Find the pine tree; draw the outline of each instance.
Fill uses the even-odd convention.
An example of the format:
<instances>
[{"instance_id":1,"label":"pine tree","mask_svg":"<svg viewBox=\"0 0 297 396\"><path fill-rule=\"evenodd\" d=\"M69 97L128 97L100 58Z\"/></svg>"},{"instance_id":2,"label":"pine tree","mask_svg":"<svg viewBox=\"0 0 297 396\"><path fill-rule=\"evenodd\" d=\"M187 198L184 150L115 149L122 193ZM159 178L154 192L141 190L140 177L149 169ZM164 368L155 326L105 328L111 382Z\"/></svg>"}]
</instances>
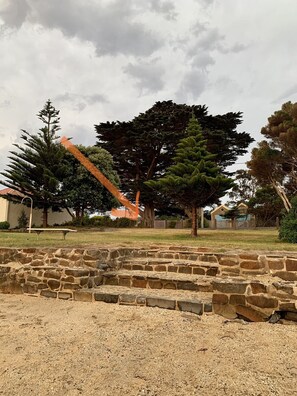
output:
<instances>
[{"instance_id":1,"label":"pine tree","mask_svg":"<svg viewBox=\"0 0 297 396\"><path fill-rule=\"evenodd\" d=\"M197 237L197 208L205 206L216 202L219 198L225 194L228 189L232 187L232 180L220 174L219 170L214 161L215 155L209 153L206 147L206 140L203 139L202 128L193 114L186 130L186 137L181 140L177 147L173 165L168 168L165 176L158 180L146 182L149 186L161 191L174 200L182 207L187 210L191 211L192 217L192 229L191 236Z\"/></svg>"},{"instance_id":2,"label":"pine tree","mask_svg":"<svg viewBox=\"0 0 297 396\"><path fill-rule=\"evenodd\" d=\"M44 125L35 136L24 130L22 130L21 138L24 145L16 144L14 145L19 151L11 151L10 162L5 172L0 173L7 179L1 182L8 187L32 198L34 207L43 210L43 225L45 228L48 224L48 211L50 208L54 210L60 210L64 205L64 198L61 192L61 185L65 172L65 167L63 163L65 152L64 148L58 143L59 136L55 135L59 130L59 111L55 109L50 100L48 100L43 108L37 115L39 119ZM9 193L6 198L16 201L20 200L21 198Z\"/></svg>"}]
</instances>

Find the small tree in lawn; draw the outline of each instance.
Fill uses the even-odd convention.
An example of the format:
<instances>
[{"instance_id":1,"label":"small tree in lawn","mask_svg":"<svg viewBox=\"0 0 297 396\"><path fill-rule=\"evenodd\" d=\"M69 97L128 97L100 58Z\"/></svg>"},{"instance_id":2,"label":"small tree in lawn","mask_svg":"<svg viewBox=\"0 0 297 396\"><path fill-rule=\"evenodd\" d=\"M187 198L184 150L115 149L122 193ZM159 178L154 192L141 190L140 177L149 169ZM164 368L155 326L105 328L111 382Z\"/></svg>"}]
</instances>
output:
<instances>
[{"instance_id":1,"label":"small tree in lawn","mask_svg":"<svg viewBox=\"0 0 297 396\"><path fill-rule=\"evenodd\" d=\"M165 176L157 180L152 180L146 183L153 188L161 191L177 202L178 205L184 209L191 212L192 220L192 228L191 235L197 238L197 208L212 204L225 194L228 189L232 187L232 180L220 174L219 169L213 160L215 156L207 151L206 146L206 142L203 138L201 126L193 114L186 129L187 136L180 141L177 148L173 165L168 168Z\"/></svg>"},{"instance_id":2,"label":"small tree in lawn","mask_svg":"<svg viewBox=\"0 0 297 396\"><path fill-rule=\"evenodd\" d=\"M37 115L43 126L35 136L22 129L21 139L24 145L15 144L19 152L11 151L10 162L6 171L1 173L6 179L1 183L23 195L20 196L12 194L7 194L7 198L14 201L20 202L22 196L26 195L33 199L34 207L39 208L43 210L43 225L45 228L48 224L48 211L51 207L54 210L61 210L64 206L64 198L61 192L61 183L65 175L64 157L65 151L58 141L58 137L56 134L59 129L59 111L54 108L49 99L43 108Z\"/></svg>"}]
</instances>

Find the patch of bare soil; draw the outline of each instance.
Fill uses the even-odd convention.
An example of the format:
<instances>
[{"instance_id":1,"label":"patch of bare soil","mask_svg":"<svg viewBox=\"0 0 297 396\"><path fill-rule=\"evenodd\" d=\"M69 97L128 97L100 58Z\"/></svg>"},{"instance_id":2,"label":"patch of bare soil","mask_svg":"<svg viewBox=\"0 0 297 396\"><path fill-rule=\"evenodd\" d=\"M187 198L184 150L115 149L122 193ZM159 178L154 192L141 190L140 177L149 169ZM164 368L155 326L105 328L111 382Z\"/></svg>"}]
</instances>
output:
<instances>
[{"instance_id":1,"label":"patch of bare soil","mask_svg":"<svg viewBox=\"0 0 297 396\"><path fill-rule=\"evenodd\" d=\"M256 396L265 395L284 396L297 394L297 326L262 323L229 322L219 316L211 315L200 318L192 314L150 308L121 306L102 303L85 303L1 294L0 302L0 395L61 396L91 395L104 396L151 396L232 395Z\"/></svg>"}]
</instances>

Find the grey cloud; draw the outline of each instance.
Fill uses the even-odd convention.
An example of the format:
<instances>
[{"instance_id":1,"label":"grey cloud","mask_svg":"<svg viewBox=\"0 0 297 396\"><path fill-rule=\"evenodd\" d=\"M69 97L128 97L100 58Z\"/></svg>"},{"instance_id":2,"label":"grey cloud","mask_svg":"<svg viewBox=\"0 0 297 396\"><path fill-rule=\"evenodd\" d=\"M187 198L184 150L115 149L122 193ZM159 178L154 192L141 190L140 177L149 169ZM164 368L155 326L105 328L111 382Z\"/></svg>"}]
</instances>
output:
<instances>
[{"instance_id":1,"label":"grey cloud","mask_svg":"<svg viewBox=\"0 0 297 396\"><path fill-rule=\"evenodd\" d=\"M219 33L219 29L215 28L208 28L207 25L198 22L192 27L191 31L194 36L197 36L195 40L193 45L189 48L188 53L190 57L195 55L200 51L212 51L216 50L220 52L225 54L230 53L238 53L248 48L249 46L245 44L241 43L236 43L232 45L226 45L225 40L225 36Z\"/></svg>"},{"instance_id":2,"label":"grey cloud","mask_svg":"<svg viewBox=\"0 0 297 396\"><path fill-rule=\"evenodd\" d=\"M181 84L179 89L176 94L177 100L181 102L187 102L188 99L194 99L198 98L205 89L208 81L207 74L197 69L193 69L186 74Z\"/></svg>"},{"instance_id":3,"label":"grey cloud","mask_svg":"<svg viewBox=\"0 0 297 396\"><path fill-rule=\"evenodd\" d=\"M71 137L74 144L81 144L86 146L93 145L96 143L96 136L92 129L89 128L84 125L70 124L67 129L69 129L70 132L71 130Z\"/></svg>"},{"instance_id":4,"label":"grey cloud","mask_svg":"<svg viewBox=\"0 0 297 396\"><path fill-rule=\"evenodd\" d=\"M177 16L177 12L175 10L175 6L173 2L171 1L151 0L150 0L150 4L151 10L157 13L163 14L167 20L175 20Z\"/></svg>"},{"instance_id":5,"label":"grey cloud","mask_svg":"<svg viewBox=\"0 0 297 396\"><path fill-rule=\"evenodd\" d=\"M86 95L82 95L74 94L67 92L64 93L59 95L58 95L54 98L54 102L68 102L72 104L73 105L73 109L77 111L83 111L87 106L88 105L92 105L96 103L106 103L107 99L102 95L98 94Z\"/></svg>"},{"instance_id":6,"label":"grey cloud","mask_svg":"<svg viewBox=\"0 0 297 396\"><path fill-rule=\"evenodd\" d=\"M192 64L194 67L206 70L207 66L215 64L215 62L213 58L209 53L205 52L201 52L192 58Z\"/></svg>"},{"instance_id":7,"label":"grey cloud","mask_svg":"<svg viewBox=\"0 0 297 396\"><path fill-rule=\"evenodd\" d=\"M294 84L294 85L285 91L271 103L276 104L280 102L281 101L288 101L292 95L297 94L297 84Z\"/></svg>"},{"instance_id":8,"label":"grey cloud","mask_svg":"<svg viewBox=\"0 0 297 396\"><path fill-rule=\"evenodd\" d=\"M49 1L39 0L26 0L30 6L30 13L27 9L27 20L33 23L38 23L47 28L61 30L65 36L72 37L76 37L84 41L88 41L94 44L98 55L115 55L120 54L131 55L146 56L151 54L162 45L162 41L151 32L146 29L144 25L133 21L134 13L133 2L119 0L115 0L104 5L92 1L87 7L83 0L53 0ZM16 0L9 0L10 7ZM8 20L7 24L13 25Z\"/></svg>"},{"instance_id":9,"label":"grey cloud","mask_svg":"<svg viewBox=\"0 0 297 396\"><path fill-rule=\"evenodd\" d=\"M163 88L164 84L162 77L165 71L162 67L155 63L158 61L155 59L149 62L140 62L136 64L129 63L124 69L125 72L137 80L136 86L140 89L142 95L144 93L158 92Z\"/></svg>"},{"instance_id":10,"label":"grey cloud","mask_svg":"<svg viewBox=\"0 0 297 396\"><path fill-rule=\"evenodd\" d=\"M7 25L12 27L19 28L23 23L26 19L27 15L30 11L30 7L27 1L25 0L13 0L8 2L6 6L0 8L0 15L3 20Z\"/></svg>"}]
</instances>

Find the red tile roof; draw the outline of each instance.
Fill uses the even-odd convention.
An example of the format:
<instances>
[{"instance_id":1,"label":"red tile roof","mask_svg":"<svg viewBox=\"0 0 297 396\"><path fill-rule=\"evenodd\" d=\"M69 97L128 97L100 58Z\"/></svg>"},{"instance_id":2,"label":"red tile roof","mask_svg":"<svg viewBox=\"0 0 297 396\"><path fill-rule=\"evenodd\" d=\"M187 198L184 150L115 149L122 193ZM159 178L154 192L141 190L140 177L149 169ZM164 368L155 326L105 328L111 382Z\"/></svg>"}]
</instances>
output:
<instances>
[{"instance_id":1,"label":"red tile roof","mask_svg":"<svg viewBox=\"0 0 297 396\"><path fill-rule=\"evenodd\" d=\"M23 197L25 195L13 189L9 188L5 188L1 190L0 191L0 197L1 195L5 195L9 194Z\"/></svg>"}]
</instances>

